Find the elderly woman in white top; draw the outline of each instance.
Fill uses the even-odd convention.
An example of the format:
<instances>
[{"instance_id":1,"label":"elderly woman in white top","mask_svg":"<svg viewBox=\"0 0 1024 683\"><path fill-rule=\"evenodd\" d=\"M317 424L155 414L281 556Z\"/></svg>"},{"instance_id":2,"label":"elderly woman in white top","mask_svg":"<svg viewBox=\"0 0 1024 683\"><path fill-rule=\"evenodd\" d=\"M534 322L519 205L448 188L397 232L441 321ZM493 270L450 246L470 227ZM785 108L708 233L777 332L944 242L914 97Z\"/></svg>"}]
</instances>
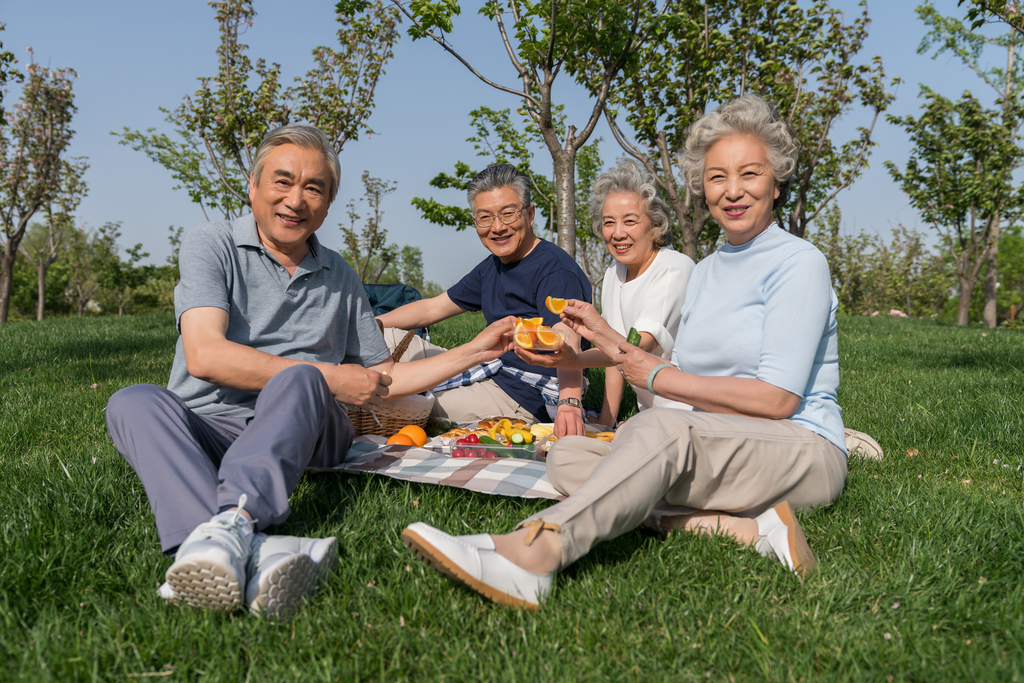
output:
<instances>
[{"instance_id":1,"label":"elderly woman in white top","mask_svg":"<svg viewBox=\"0 0 1024 683\"><path fill-rule=\"evenodd\" d=\"M590 215L593 233L605 242L608 250L616 262L605 271L602 290L602 311L604 320L612 330L625 337L633 327L641 334L640 349L666 359L671 356L689 278L695 264L689 257L671 249L671 220L668 206L658 192L654 178L636 162L622 159L617 167L600 176L594 185L590 203ZM553 354L540 354L517 349L517 354L531 364L568 369L607 367L604 402L598 423L613 426L616 422L624 387L624 378L607 354L596 348L577 354L567 345L562 350ZM645 384L634 386L640 410L657 405L670 406L649 392ZM670 407L689 408L682 403Z\"/></svg>"},{"instance_id":2,"label":"elderly woman in white top","mask_svg":"<svg viewBox=\"0 0 1024 683\"><path fill-rule=\"evenodd\" d=\"M569 498L524 520L508 535L451 536L419 522L403 531L403 540L433 567L499 602L537 608L550 590L555 573L586 554L596 543L622 534L641 524L659 501L689 508L676 527L698 532L726 534L778 559L802 577L817 565L793 512L829 504L840 496L848 468L842 416L836 398L839 381L836 316L838 305L824 256L806 241L793 236L772 222L772 209L784 203L797 154L788 124L763 100L750 94L723 105L691 126L682 160L689 190L705 202L728 242L694 268L671 363L626 343L595 315L578 306L564 320L616 361L630 383L646 385L654 394L693 405L693 411L654 408L628 420L611 445L576 437L562 440L554 448L593 452L600 463Z\"/></svg>"}]
</instances>

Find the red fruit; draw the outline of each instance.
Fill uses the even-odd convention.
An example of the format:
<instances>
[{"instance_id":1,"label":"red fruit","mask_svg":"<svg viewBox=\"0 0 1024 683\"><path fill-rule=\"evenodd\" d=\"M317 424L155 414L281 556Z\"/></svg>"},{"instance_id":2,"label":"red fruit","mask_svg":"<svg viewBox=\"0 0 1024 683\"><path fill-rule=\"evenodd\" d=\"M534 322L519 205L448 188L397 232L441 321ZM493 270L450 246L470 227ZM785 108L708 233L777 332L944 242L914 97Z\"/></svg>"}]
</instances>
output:
<instances>
[{"instance_id":1,"label":"red fruit","mask_svg":"<svg viewBox=\"0 0 1024 683\"><path fill-rule=\"evenodd\" d=\"M455 448L452 453L452 457L457 458L467 457L464 450L460 448Z\"/></svg>"},{"instance_id":2,"label":"red fruit","mask_svg":"<svg viewBox=\"0 0 1024 683\"><path fill-rule=\"evenodd\" d=\"M471 433L466 436L465 439L468 443L475 444L479 444L479 435Z\"/></svg>"}]
</instances>

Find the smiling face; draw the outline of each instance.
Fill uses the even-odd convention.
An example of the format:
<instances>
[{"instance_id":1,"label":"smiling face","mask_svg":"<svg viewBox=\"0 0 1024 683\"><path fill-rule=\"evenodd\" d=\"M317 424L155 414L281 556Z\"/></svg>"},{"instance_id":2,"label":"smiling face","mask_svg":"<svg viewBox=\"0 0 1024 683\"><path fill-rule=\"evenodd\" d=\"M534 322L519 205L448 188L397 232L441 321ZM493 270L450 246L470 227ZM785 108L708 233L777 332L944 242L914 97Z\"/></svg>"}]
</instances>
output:
<instances>
[{"instance_id":1,"label":"smiling face","mask_svg":"<svg viewBox=\"0 0 1024 683\"><path fill-rule=\"evenodd\" d=\"M653 261L657 251L651 233L651 221L644 209L642 196L631 192L613 192L608 194L602 209L602 235L610 253L617 262L625 265L627 270L626 280L630 281L643 272Z\"/></svg>"},{"instance_id":2,"label":"smiling face","mask_svg":"<svg viewBox=\"0 0 1024 683\"><path fill-rule=\"evenodd\" d=\"M755 137L745 134L732 134L716 142L707 152L704 159L704 189L706 201L711 215L726 233L729 244L741 245L755 238L772 224L771 212L774 200L779 196L779 188L773 177L764 144Z\"/></svg>"},{"instance_id":3,"label":"smiling face","mask_svg":"<svg viewBox=\"0 0 1024 683\"><path fill-rule=\"evenodd\" d=\"M293 261L300 260L308 250L307 240L322 224L327 215L330 204L328 197L331 176L327 161L319 151L289 144L274 147L266 157L258 183L251 177L249 195L260 238L264 246L281 260L283 254Z\"/></svg>"},{"instance_id":4,"label":"smiling face","mask_svg":"<svg viewBox=\"0 0 1024 683\"><path fill-rule=\"evenodd\" d=\"M475 197L473 204L473 213L474 219L489 215L493 216L493 221L486 229L474 223L478 236L485 247L505 264L516 262L526 256L539 242L533 231L534 206L523 207L521 199L516 191L510 187L502 187L486 192L482 192ZM524 208L508 225L504 224L498 216L504 211L516 211Z\"/></svg>"}]
</instances>

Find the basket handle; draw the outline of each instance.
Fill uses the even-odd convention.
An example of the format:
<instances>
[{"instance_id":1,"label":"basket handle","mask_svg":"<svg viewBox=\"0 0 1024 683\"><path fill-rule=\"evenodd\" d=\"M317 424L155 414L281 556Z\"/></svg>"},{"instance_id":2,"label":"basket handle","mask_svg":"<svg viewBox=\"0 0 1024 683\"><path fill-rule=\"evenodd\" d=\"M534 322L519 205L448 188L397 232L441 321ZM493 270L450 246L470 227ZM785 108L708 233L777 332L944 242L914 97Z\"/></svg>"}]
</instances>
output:
<instances>
[{"instance_id":1,"label":"basket handle","mask_svg":"<svg viewBox=\"0 0 1024 683\"><path fill-rule=\"evenodd\" d=\"M412 339L415 335L415 330L409 330L401 341L396 347L391 356L391 362L398 362L407 350L410 344Z\"/></svg>"}]
</instances>

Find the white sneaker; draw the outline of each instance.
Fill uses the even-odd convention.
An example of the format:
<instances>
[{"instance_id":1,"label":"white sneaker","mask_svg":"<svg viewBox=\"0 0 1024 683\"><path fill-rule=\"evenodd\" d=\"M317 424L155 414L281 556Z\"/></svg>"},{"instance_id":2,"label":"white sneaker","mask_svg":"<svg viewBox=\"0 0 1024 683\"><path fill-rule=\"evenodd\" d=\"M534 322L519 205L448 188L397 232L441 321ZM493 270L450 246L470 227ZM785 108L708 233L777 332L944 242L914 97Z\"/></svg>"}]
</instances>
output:
<instances>
[{"instance_id":1,"label":"white sneaker","mask_svg":"<svg viewBox=\"0 0 1024 683\"><path fill-rule=\"evenodd\" d=\"M175 561L167 571L165 578L172 592L172 599L196 607L210 607L228 611L241 604L243 588L246 582L246 565L251 553L254 523L241 514L247 498L243 493L238 503L238 510L224 512L214 516L209 522L199 525L178 548Z\"/></svg>"},{"instance_id":2,"label":"white sneaker","mask_svg":"<svg viewBox=\"0 0 1024 683\"><path fill-rule=\"evenodd\" d=\"M552 588L554 574L538 574L527 571L497 553L491 535L452 536L421 522L416 522L402 532L402 540L417 556L437 571L471 588L486 597L501 604L524 607L528 609L537 610Z\"/></svg>"},{"instance_id":3,"label":"white sneaker","mask_svg":"<svg viewBox=\"0 0 1024 683\"><path fill-rule=\"evenodd\" d=\"M251 613L278 620L286 620L295 613L305 598L314 592L323 579L335 570L338 564L337 543L334 537L320 539L256 533L252 546L252 552L247 566L248 580L245 591L245 601Z\"/></svg>"},{"instance_id":4,"label":"white sneaker","mask_svg":"<svg viewBox=\"0 0 1024 683\"><path fill-rule=\"evenodd\" d=\"M816 569L817 562L795 517L788 503L784 501L754 519L758 526L759 538L755 545L756 550L763 556L774 555L789 569L800 578L806 577Z\"/></svg>"}]
</instances>

